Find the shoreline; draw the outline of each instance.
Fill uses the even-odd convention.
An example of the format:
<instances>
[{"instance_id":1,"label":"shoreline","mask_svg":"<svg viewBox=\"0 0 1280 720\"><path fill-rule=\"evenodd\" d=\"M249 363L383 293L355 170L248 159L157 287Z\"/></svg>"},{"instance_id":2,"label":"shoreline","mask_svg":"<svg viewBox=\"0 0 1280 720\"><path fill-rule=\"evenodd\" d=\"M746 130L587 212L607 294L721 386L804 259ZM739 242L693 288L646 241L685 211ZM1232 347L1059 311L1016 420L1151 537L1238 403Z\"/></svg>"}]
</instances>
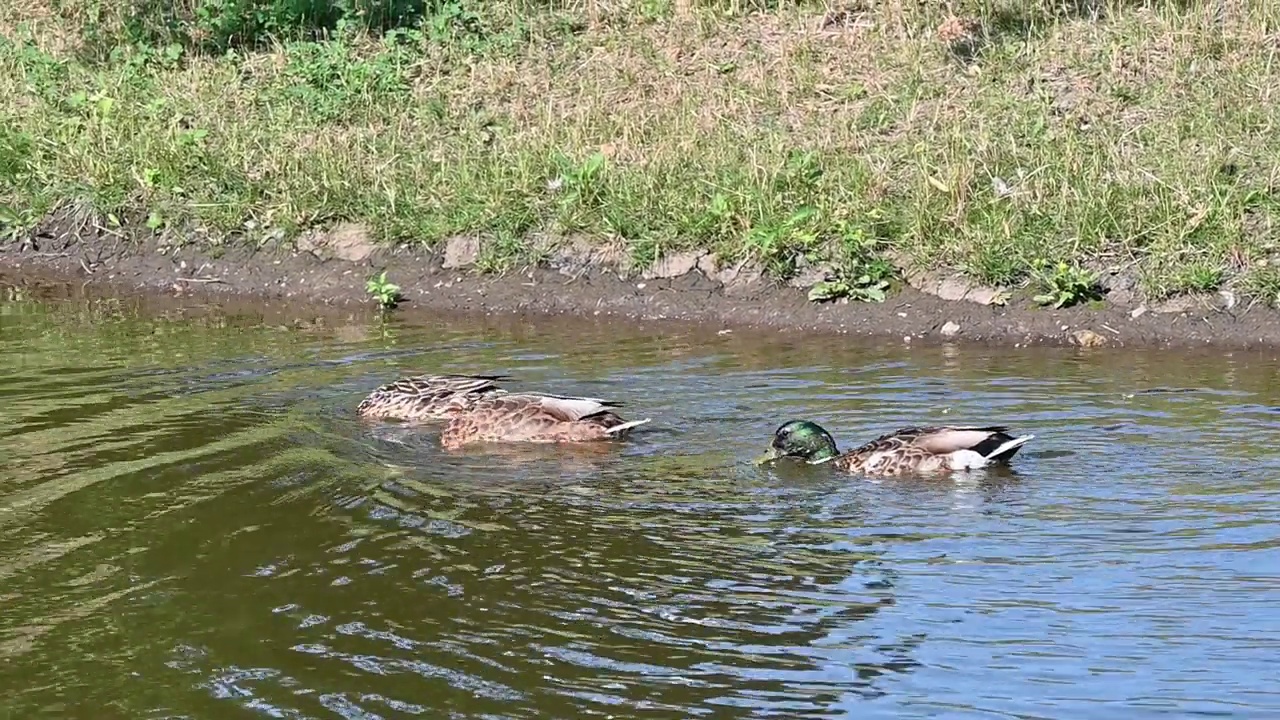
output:
<instances>
[{"instance_id":1,"label":"shoreline","mask_svg":"<svg viewBox=\"0 0 1280 720\"><path fill-rule=\"evenodd\" d=\"M116 234L82 235L46 232L0 246L0 280L15 278L20 282L75 283L108 294L142 294L153 298L198 299L239 306L285 305L321 312L325 309L378 313L365 289L366 280L385 269L389 281L401 286L402 302L389 314L404 317L501 315L537 319L569 316L701 326L713 331L741 329L781 333L843 335L908 344L974 343L1009 347L1042 346L1257 349L1280 348L1280 313L1261 304L1240 303L1231 308L1220 294L1190 297L1139 313L1132 307L1110 302L1057 310L1037 307L1016 292L1004 306L946 298L906 284L881 303L855 302L813 303L804 289L785 285L751 272L705 272L694 257L673 258L644 273L630 273L598 258L563 251L542 265L498 275L476 273L454 242L438 253L406 247L328 246L299 250L284 243L270 243L256 249L165 245L159 240L131 240Z\"/></svg>"}]
</instances>

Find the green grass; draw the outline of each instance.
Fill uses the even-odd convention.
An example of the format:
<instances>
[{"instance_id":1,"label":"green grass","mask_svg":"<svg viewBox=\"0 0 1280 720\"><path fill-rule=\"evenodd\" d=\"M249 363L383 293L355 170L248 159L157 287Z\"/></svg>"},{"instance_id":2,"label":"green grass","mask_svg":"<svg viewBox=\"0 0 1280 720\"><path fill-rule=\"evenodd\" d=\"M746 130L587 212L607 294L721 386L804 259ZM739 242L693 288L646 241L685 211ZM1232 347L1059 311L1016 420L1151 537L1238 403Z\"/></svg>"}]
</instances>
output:
<instances>
[{"instance_id":1,"label":"green grass","mask_svg":"<svg viewBox=\"0 0 1280 720\"><path fill-rule=\"evenodd\" d=\"M915 266L960 269L980 281L1048 291L1036 268L1066 262L1063 286L1112 266L1133 267L1150 298L1230 288L1276 303L1280 202L1280 73L1274 73L1280 6L1264 3L1191 3L1099 2L1096 17L1065 1L959 0L951 5L973 25L955 24L941 4L779 2L630 0L574 4L497 1L132 0L17 0L0 10L0 219L10 231L68 205L106 222L216 242L256 242L342 221L363 223L379 241L415 241L431 247L460 232L485 236L480 266L499 271L546 255L548 237L619 243L642 266L684 249L712 250L729 263L750 259L780 279L816 262L831 269L820 297L843 288L866 300L895 272L885 258Z\"/></svg>"}]
</instances>

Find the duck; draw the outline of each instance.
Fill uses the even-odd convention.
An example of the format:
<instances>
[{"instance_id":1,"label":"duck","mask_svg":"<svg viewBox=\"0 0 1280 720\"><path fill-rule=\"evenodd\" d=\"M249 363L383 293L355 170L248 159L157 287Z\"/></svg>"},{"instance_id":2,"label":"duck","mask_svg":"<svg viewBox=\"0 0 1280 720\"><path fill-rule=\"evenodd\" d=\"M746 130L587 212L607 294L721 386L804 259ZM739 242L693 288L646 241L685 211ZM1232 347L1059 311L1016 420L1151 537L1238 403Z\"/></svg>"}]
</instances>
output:
<instances>
[{"instance_id":1,"label":"duck","mask_svg":"<svg viewBox=\"0 0 1280 720\"><path fill-rule=\"evenodd\" d=\"M469 409L482 400L507 394L497 383L511 379L506 375L424 374L397 379L378 387L359 403L356 412L359 418L413 422L446 420Z\"/></svg>"},{"instance_id":2,"label":"duck","mask_svg":"<svg viewBox=\"0 0 1280 720\"><path fill-rule=\"evenodd\" d=\"M800 459L810 464L830 464L842 472L875 476L890 476L975 470L998 464L1007 464L1020 448L1036 436L1030 434L1013 437L1005 426L915 426L896 429L844 453L840 452L832 435L818 423L806 420L791 420L776 428L769 450L756 463L761 464L785 457Z\"/></svg>"},{"instance_id":3,"label":"duck","mask_svg":"<svg viewBox=\"0 0 1280 720\"><path fill-rule=\"evenodd\" d=\"M441 433L440 442L445 449L457 449L470 444L482 442L579 443L627 437L632 429L650 422L650 418L628 422L613 411L622 403L592 398L523 392L494 394L480 398L465 410L452 416Z\"/></svg>"}]
</instances>

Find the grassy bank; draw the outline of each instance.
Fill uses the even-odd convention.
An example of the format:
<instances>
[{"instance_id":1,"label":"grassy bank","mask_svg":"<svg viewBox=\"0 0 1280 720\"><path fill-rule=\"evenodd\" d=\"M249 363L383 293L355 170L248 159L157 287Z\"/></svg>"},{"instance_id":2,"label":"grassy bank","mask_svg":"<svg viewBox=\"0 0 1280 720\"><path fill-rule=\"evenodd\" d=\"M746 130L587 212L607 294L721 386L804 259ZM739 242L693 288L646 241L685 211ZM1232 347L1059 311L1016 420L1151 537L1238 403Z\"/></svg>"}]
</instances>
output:
<instances>
[{"instance_id":1,"label":"grassy bank","mask_svg":"<svg viewBox=\"0 0 1280 720\"><path fill-rule=\"evenodd\" d=\"M71 207L101 223L144 226L209 242L254 242L347 220L364 224L377 240L436 244L457 233L479 233L486 239L479 266L497 271L539 257L560 237L614 243L640 266L684 249L711 249L727 261L754 260L780 278L805 265L827 262L840 277L872 284L901 266L956 267L986 284L1045 284L1045 261L1067 261L1055 282L1064 287L1104 267L1127 267L1150 297L1231 287L1272 302L1280 300L1280 71L1280 5L1252 1L1176 2L958 0L952 3L753 3L746 0L599 0L575 6L496 1L353 0L346 3L264 0L107 3L102 0L16 0L0 10L0 195L9 227L28 225L52 210Z\"/></svg>"}]
</instances>

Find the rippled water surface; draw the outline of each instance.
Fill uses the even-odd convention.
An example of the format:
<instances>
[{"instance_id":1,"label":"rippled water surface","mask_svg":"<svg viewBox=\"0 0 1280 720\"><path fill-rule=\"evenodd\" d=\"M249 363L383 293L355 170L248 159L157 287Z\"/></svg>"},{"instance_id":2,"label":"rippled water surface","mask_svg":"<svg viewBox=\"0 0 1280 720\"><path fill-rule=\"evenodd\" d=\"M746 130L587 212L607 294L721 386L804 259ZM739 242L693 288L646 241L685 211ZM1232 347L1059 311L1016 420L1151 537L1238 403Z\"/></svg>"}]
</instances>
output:
<instances>
[{"instance_id":1,"label":"rippled water surface","mask_svg":"<svg viewBox=\"0 0 1280 720\"><path fill-rule=\"evenodd\" d=\"M1013 718L1280 717L1280 458L1277 443L1280 368L1270 356L1146 352L976 350L680 331L616 333L617 325L373 325L333 320L286 328L244 317L161 318L136 314L127 301L34 302L11 292L0 313L0 717L242 718L740 718L1008 717ZM357 422L352 410L363 394L390 377L416 371L505 372L529 388L621 399L629 416L655 418L628 442L581 448L490 448L443 454L432 435ZM1038 435L1013 468L966 482L840 478L825 468L756 468L749 463L783 419L816 418L848 446L897 425L925 422L1003 422Z\"/></svg>"}]
</instances>

